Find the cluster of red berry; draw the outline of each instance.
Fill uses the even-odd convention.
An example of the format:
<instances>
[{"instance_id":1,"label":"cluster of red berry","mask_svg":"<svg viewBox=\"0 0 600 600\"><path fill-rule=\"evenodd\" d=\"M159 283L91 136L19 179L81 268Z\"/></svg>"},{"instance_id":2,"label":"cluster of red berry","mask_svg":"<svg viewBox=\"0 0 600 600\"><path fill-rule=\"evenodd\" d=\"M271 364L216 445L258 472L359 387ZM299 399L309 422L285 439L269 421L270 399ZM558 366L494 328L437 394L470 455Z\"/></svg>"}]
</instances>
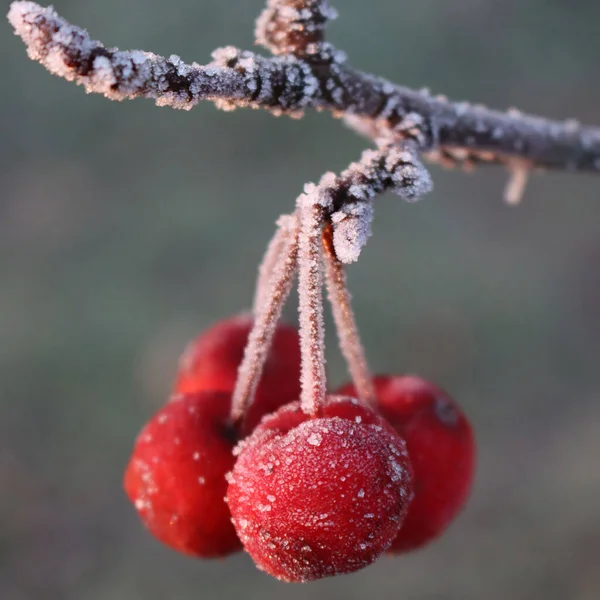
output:
<instances>
[{"instance_id":1,"label":"cluster of red berry","mask_svg":"<svg viewBox=\"0 0 600 600\"><path fill-rule=\"evenodd\" d=\"M260 568L283 581L305 581L355 571L370 564L384 552L399 553L419 547L440 534L464 505L470 489L474 466L474 441L470 425L458 406L445 392L414 376L369 376L358 340L341 266L332 251L330 227L324 227L320 252L309 242L297 244L298 219L292 216L271 243L259 281L255 315L242 315L222 321L194 340L182 357L173 396L140 432L125 477L125 489L146 526L158 539L181 552L207 558L225 556L244 548ZM325 273L341 342L354 381L329 395L324 382L324 359L319 338L322 327L316 293L320 281L311 281L300 297L300 331L279 322L281 306L297 266L303 286L303 266L295 258L304 252L325 261ZM318 275L317 270L304 268L304 277ZM310 319L303 323L302 307Z\"/></svg>"}]
</instances>

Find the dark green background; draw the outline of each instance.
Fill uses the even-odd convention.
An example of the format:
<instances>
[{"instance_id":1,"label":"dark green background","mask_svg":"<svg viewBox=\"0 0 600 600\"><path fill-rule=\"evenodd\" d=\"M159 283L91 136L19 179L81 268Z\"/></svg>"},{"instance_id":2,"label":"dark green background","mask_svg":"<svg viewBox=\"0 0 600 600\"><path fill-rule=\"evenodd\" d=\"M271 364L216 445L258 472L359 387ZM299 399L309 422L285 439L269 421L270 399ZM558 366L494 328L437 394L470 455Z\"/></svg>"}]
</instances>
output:
<instances>
[{"instance_id":1,"label":"dark green background","mask_svg":"<svg viewBox=\"0 0 600 600\"><path fill-rule=\"evenodd\" d=\"M285 599L596 600L600 597L600 178L552 173L534 177L519 209L504 206L501 199L505 175L501 168L483 169L468 176L431 167L436 191L414 206L388 195L377 201L374 236L349 276L358 319L371 364L377 372L416 372L448 388L472 417L479 443L479 468L474 494L467 510L438 543L415 555L382 560L363 572L303 586L286 586L258 572L244 554L225 561L197 562L161 547L142 527L121 489L122 472L138 428L166 398L179 353L190 338L214 321L250 306L255 267L279 213L289 211L304 183L356 160L366 143L325 113L296 121L251 111L220 112L207 103L189 113L157 108L149 101L113 103L53 77L27 58L22 43L0 22L0 596L4 600L150 600L168 598ZM595 0L336 0L342 16L331 28L331 40L347 51L353 64L404 84L502 108L512 106L548 116L600 123L600 4ZM253 21L263 5L260 0L56 0L56 10L109 45L150 50L204 63L218 45L252 46ZM332 335L329 350L332 384L346 378Z\"/></svg>"}]
</instances>

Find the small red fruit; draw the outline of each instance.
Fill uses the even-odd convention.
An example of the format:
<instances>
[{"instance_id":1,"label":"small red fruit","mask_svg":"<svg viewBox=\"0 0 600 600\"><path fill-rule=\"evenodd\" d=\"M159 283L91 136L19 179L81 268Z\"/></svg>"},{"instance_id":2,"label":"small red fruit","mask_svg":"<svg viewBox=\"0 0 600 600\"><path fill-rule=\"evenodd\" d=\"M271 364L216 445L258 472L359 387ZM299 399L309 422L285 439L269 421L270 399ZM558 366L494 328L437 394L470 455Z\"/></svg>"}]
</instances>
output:
<instances>
[{"instance_id":1,"label":"small red fruit","mask_svg":"<svg viewBox=\"0 0 600 600\"><path fill-rule=\"evenodd\" d=\"M178 393L185 393L203 390L217 390L232 393L236 383L238 368L242 360L247 340L253 324L253 317L249 314L241 314L218 322L190 343L181 358L174 391ZM245 435L250 433L264 415L273 412L282 406L299 398L300 394L300 349L298 332L294 327L280 323L276 327L271 347L257 389L254 401L247 409L241 431Z\"/></svg>"},{"instance_id":2,"label":"small red fruit","mask_svg":"<svg viewBox=\"0 0 600 600\"><path fill-rule=\"evenodd\" d=\"M415 496L409 508L405 522L388 552L401 553L421 547L441 534L458 514L466 502L472 485L475 465L475 442L470 423L458 405L447 393L424 380L414 376L377 376L373 378L377 399L377 405L381 413L399 435L405 440L414 471L414 484ZM350 384L338 390L339 394L354 394L354 386Z\"/></svg>"},{"instance_id":3,"label":"small red fruit","mask_svg":"<svg viewBox=\"0 0 600 600\"><path fill-rule=\"evenodd\" d=\"M234 465L233 448L237 440L228 420L231 400L230 393L204 391L193 394L176 396L154 415L138 435L131 458L125 473L124 487L146 527L162 542L181 552L205 558L225 556L242 548L231 522L230 513L224 498L227 487L225 475Z\"/></svg>"},{"instance_id":4,"label":"small red fruit","mask_svg":"<svg viewBox=\"0 0 600 600\"><path fill-rule=\"evenodd\" d=\"M370 409L349 398L328 399L320 418L311 418L301 411L299 403L294 403L265 418L252 435L240 444L238 459L230 476L227 496L234 524L245 548L259 568L284 581L301 582L356 571L370 564L387 549L398 533L412 496L411 469L404 442L385 425L380 417Z\"/></svg>"}]
</instances>

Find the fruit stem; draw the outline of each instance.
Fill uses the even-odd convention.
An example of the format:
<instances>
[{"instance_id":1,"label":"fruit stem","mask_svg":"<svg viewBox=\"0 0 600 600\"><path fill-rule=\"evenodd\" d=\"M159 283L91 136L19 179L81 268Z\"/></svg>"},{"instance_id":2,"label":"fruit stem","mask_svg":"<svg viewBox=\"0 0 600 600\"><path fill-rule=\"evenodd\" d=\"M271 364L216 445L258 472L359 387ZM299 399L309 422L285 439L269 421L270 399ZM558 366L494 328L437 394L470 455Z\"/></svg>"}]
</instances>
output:
<instances>
[{"instance_id":1,"label":"fruit stem","mask_svg":"<svg viewBox=\"0 0 600 600\"><path fill-rule=\"evenodd\" d=\"M323 231L322 237L325 271L325 279L329 298L335 323L341 352L345 359L359 399L368 404L375 404L375 393L369 368L359 334L351 304L351 296L348 289L345 268L336 255L333 242L333 228L331 223L327 223Z\"/></svg>"},{"instance_id":2,"label":"fruit stem","mask_svg":"<svg viewBox=\"0 0 600 600\"><path fill-rule=\"evenodd\" d=\"M262 285L269 292L263 292L258 311L255 315L253 327L249 335L243 358L238 370L238 375L232 397L231 419L234 424L238 424L243 418L248 406L252 403L272 341L273 336L285 302L290 293L295 273L298 266L298 250L299 220L295 214L281 217L278 222L279 228L270 244L269 250L279 236L282 241L280 252L272 262L271 271L267 286L263 280Z\"/></svg>"},{"instance_id":3,"label":"fruit stem","mask_svg":"<svg viewBox=\"0 0 600 600\"><path fill-rule=\"evenodd\" d=\"M323 283L321 231L324 220L324 207L320 200L319 188L312 186L299 197L297 203L300 225L298 269L299 317L299 328L301 351L301 407L303 412L314 417L320 416L325 402L327 387L325 365L325 349L322 290Z\"/></svg>"},{"instance_id":4,"label":"fruit stem","mask_svg":"<svg viewBox=\"0 0 600 600\"><path fill-rule=\"evenodd\" d=\"M253 305L253 314L255 318L260 314L263 305L269 296L271 289L270 285L273 272L290 236L289 221L293 217L289 215L282 215L277 222L278 228L268 245L258 270L258 274Z\"/></svg>"}]
</instances>

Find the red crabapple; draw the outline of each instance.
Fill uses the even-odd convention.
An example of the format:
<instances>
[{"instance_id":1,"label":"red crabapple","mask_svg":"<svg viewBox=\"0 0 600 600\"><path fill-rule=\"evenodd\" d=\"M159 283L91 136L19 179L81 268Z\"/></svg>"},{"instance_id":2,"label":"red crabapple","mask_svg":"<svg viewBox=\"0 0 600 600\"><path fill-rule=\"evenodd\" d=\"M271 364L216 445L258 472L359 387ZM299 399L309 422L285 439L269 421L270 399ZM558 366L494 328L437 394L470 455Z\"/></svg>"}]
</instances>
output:
<instances>
[{"instance_id":1,"label":"red crabapple","mask_svg":"<svg viewBox=\"0 0 600 600\"><path fill-rule=\"evenodd\" d=\"M253 317L249 314L241 314L220 321L192 341L180 359L179 369L174 391L180 393L196 392L202 390L217 390L233 393L238 373L238 368L242 360L247 340L253 324ZM257 389L254 401L247 409L242 426L243 433L247 434L251 432L263 416L276 410L281 406L298 399L300 394L300 351L298 331L294 327L280 323L276 327L272 343Z\"/></svg>"},{"instance_id":2,"label":"red crabapple","mask_svg":"<svg viewBox=\"0 0 600 600\"><path fill-rule=\"evenodd\" d=\"M231 397L229 393L204 391L199 393L176 396L154 415L138 435L131 458L125 473L124 487L146 527L162 542L181 552L205 558L225 556L242 548L231 522L229 510L224 498L228 486L224 475L232 469L235 460L233 449L237 440L229 424L229 416Z\"/></svg>"},{"instance_id":3,"label":"red crabapple","mask_svg":"<svg viewBox=\"0 0 600 600\"><path fill-rule=\"evenodd\" d=\"M239 444L237 461L230 476L227 497L236 530L245 548L259 568L284 581L301 582L356 571L370 564L387 549L398 533L412 496L412 472L404 442L388 428L374 411L349 398L328 399L317 419L302 413L299 403L293 403L266 417L251 436Z\"/></svg>"},{"instance_id":4,"label":"red crabapple","mask_svg":"<svg viewBox=\"0 0 600 600\"><path fill-rule=\"evenodd\" d=\"M420 378L413 376L375 376L373 380L379 410L400 436L405 440L414 471L414 484L415 496L410 506L404 524L389 550L393 553L400 553L421 547L441 534L461 510L467 499L472 485L475 463L475 445L473 433L469 422L456 402L445 392ZM339 394L354 394L354 386L349 384L338 390Z\"/></svg>"}]
</instances>

